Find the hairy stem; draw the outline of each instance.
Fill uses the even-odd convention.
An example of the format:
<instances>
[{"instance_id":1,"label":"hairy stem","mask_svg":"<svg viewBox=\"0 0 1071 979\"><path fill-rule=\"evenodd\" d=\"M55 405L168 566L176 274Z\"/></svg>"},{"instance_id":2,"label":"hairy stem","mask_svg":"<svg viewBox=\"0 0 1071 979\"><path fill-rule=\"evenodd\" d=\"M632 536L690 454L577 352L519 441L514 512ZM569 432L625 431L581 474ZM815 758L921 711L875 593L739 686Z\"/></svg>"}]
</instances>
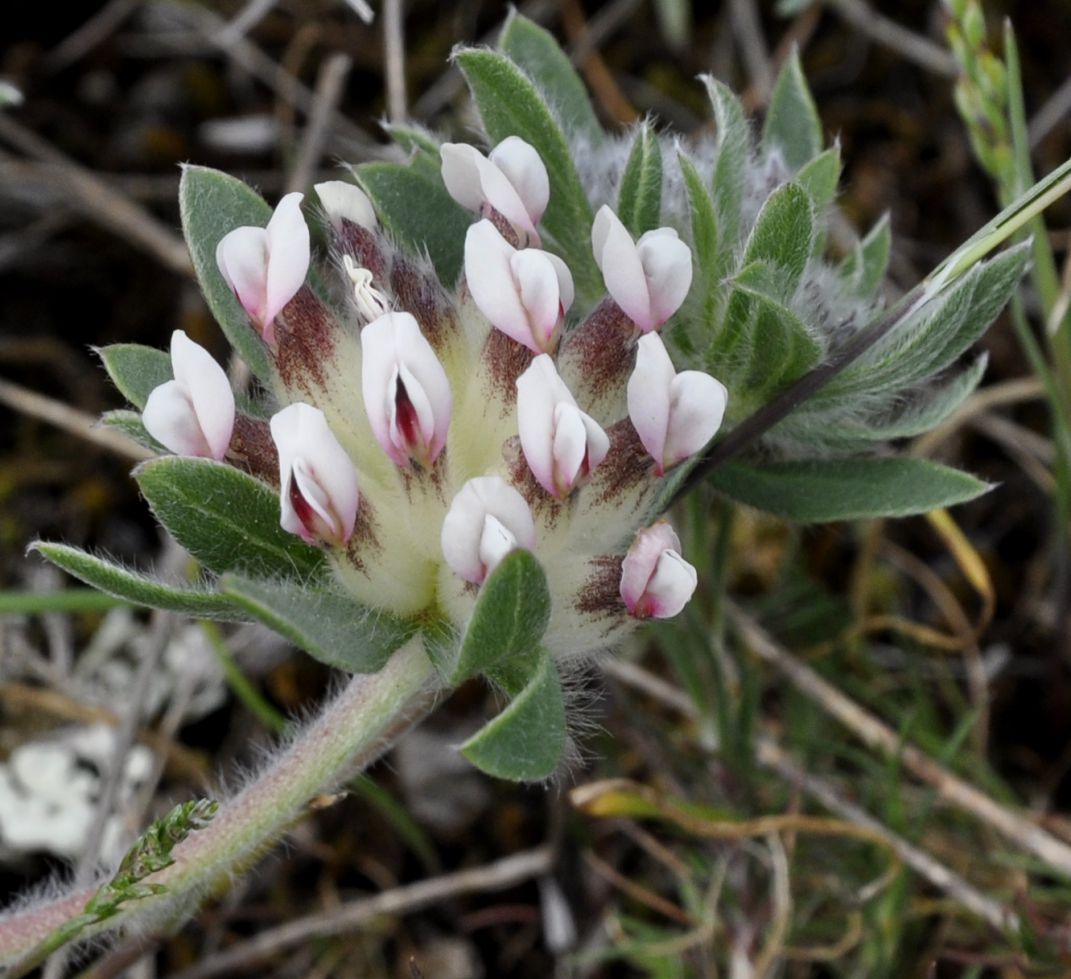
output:
<instances>
[{"instance_id":1,"label":"hairy stem","mask_svg":"<svg viewBox=\"0 0 1071 979\"><path fill-rule=\"evenodd\" d=\"M342 691L294 741L264 767L260 774L221 808L214 820L173 849L174 864L147 879L166 888L165 892L128 903L115 916L88 926L79 938L121 928L128 931L177 925L231 873L242 870L265 848L286 832L312 797L330 789L371 762L431 707L435 694L434 671L417 636L395 653L379 674L354 676ZM23 974L40 961L40 952L52 932L81 913L97 889L92 886L9 914L0 921L0 966L8 966L7 979Z\"/></svg>"}]
</instances>

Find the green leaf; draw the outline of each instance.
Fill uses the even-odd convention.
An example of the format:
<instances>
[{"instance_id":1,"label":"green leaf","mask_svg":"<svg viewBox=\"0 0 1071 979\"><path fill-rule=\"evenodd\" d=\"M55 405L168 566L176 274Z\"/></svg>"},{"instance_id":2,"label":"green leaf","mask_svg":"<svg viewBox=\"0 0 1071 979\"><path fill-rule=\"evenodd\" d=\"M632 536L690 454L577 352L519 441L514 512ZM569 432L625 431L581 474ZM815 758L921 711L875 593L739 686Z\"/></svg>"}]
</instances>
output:
<instances>
[{"instance_id":1,"label":"green leaf","mask_svg":"<svg viewBox=\"0 0 1071 979\"><path fill-rule=\"evenodd\" d=\"M105 593L133 604L168 610L201 618L246 621L250 617L225 596L201 587L180 587L170 585L141 573L124 568L106 559L66 545L38 541L31 545L32 549L73 576Z\"/></svg>"},{"instance_id":2,"label":"green leaf","mask_svg":"<svg viewBox=\"0 0 1071 979\"><path fill-rule=\"evenodd\" d=\"M305 580L317 575L324 568L324 554L281 529L278 496L272 489L246 473L212 460L169 456L144 463L133 473L153 512L174 538L205 566L218 573L237 571L259 577L290 576Z\"/></svg>"},{"instance_id":3,"label":"green leaf","mask_svg":"<svg viewBox=\"0 0 1071 979\"><path fill-rule=\"evenodd\" d=\"M408 152L417 156L430 157L438 163L439 158L440 142L431 132L415 124L397 123L391 123L386 127L389 134L396 143Z\"/></svg>"},{"instance_id":4,"label":"green leaf","mask_svg":"<svg viewBox=\"0 0 1071 979\"><path fill-rule=\"evenodd\" d=\"M357 166L355 173L362 187L371 199L382 222L412 254L419 256L426 250L441 281L449 288L457 281L461 271L465 236L473 216L453 200L447 192L437 169L430 170L414 165L407 166L393 163L375 162Z\"/></svg>"},{"instance_id":5,"label":"green leaf","mask_svg":"<svg viewBox=\"0 0 1071 979\"><path fill-rule=\"evenodd\" d=\"M557 769L565 743L565 716L561 685L554 663L549 654L544 651L539 654L532 677L505 709L462 746L460 751L473 765L493 776L514 781L536 781L549 777Z\"/></svg>"},{"instance_id":6,"label":"green leaf","mask_svg":"<svg viewBox=\"0 0 1071 979\"><path fill-rule=\"evenodd\" d=\"M734 462L725 464L710 475L710 482L715 488L736 501L792 521L814 523L882 517L901 517L950 506L976 498L990 489L989 485L963 472L926 460L911 458L858 458L826 461L790 461L757 465Z\"/></svg>"},{"instance_id":7,"label":"green leaf","mask_svg":"<svg viewBox=\"0 0 1071 979\"><path fill-rule=\"evenodd\" d=\"M796 181L811 197L816 213L824 212L834 200L839 182L842 167L839 144L824 151L804 165L796 177Z\"/></svg>"},{"instance_id":8,"label":"green leaf","mask_svg":"<svg viewBox=\"0 0 1071 979\"><path fill-rule=\"evenodd\" d=\"M712 199L700 174L691 159L682 151L678 151L678 160L688 196L691 219L692 245L696 273L688 300L692 315L682 318L697 327L693 341L700 351L706 349L721 320L721 311L725 298L723 276L718 270L722 257L719 253L719 239L717 217Z\"/></svg>"},{"instance_id":9,"label":"green leaf","mask_svg":"<svg viewBox=\"0 0 1071 979\"><path fill-rule=\"evenodd\" d=\"M589 234L593 219L591 208L573 163L572 152L552 112L531 79L506 56L486 49L465 49L456 54L455 58L467 82L490 140L496 144L511 135L520 136L537 150L547 169L551 188L550 199L542 224L571 271L583 305L591 304L603 294L603 285L590 247Z\"/></svg>"},{"instance_id":10,"label":"green leaf","mask_svg":"<svg viewBox=\"0 0 1071 979\"><path fill-rule=\"evenodd\" d=\"M150 436L143 423L140 412L125 410L113 410L103 414L100 420L101 424L122 433L134 441L159 454L167 453L169 450Z\"/></svg>"},{"instance_id":11,"label":"green leaf","mask_svg":"<svg viewBox=\"0 0 1071 979\"><path fill-rule=\"evenodd\" d=\"M346 595L286 579L256 580L228 573L221 578L222 591L254 619L269 627L318 660L332 667L354 673L373 673L381 669L392 654L417 632L415 624L362 606Z\"/></svg>"},{"instance_id":12,"label":"green leaf","mask_svg":"<svg viewBox=\"0 0 1071 979\"><path fill-rule=\"evenodd\" d=\"M95 349L112 381L129 403L142 411L152 390L173 379L171 360L167 352L140 344L124 343Z\"/></svg>"},{"instance_id":13,"label":"green leaf","mask_svg":"<svg viewBox=\"0 0 1071 979\"><path fill-rule=\"evenodd\" d=\"M461 640L456 663L448 680L455 685L472 676L493 673L497 669L520 659L535 661L538 647L549 621L551 602L545 574L537 559L529 551L517 549L506 556L482 584L473 612Z\"/></svg>"},{"instance_id":14,"label":"green leaf","mask_svg":"<svg viewBox=\"0 0 1071 979\"><path fill-rule=\"evenodd\" d=\"M179 190L180 215L184 234L198 280L209 308L232 345L258 378L269 382L273 372L267 348L217 267L215 255L218 243L230 231L242 226L265 226L272 216L272 209L258 194L237 178L207 167L184 165Z\"/></svg>"},{"instance_id":15,"label":"green leaf","mask_svg":"<svg viewBox=\"0 0 1071 979\"><path fill-rule=\"evenodd\" d=\"M644 123L636 128L631 151L620 182L617 214L635 238L659 226L661 218L662 168L661 149L657 135L648 123Z\"/></svg>"},{"instance_id":16,"label":"green leaf","mask_svg":"<svg viewBox=\"0 0 1071 979\"><path fill-rule=\"evenodd\" d=\"M822 348L803 323L792 311L761 295L751 295L754 310L753 333L746 376L746 386L749 396L760 401L817 365L822 356Z\"/></svg>"},{"instance_id":17,"label":"green leaf","mask_svg":"<svg viewBox=\"0 0 1071 979\"><path fill-rule=\"evenodd\" d=\"M712 190L722 242L734 242L740 233L741 210L747 167L751 151L751 141L749 125L743 109L735 95L727 86L710 76L702 76L714 111L717 134L717 152L712 180ZM731 267L733 248L722 248L722 264L713 270L715 274L724 275Z\"/></svg>"},{"instance_id":18,"label":"green leaf","mask_svg":"<svg viewBox=\"0 0 1071 979\"><path fill-rule=\"evenodd\" d=\"M887 213L874 225L861 242L857 243L852 253L847 256L841 266L840 273L846 282L848 289L855 295L862 298L869 297L877 291L884 279L891 251L891 228Z\"/></svg>"},{"instance_id":19,"label":"green leaf","mask_svg":"<svg viewBox=\"0 0 1071 979\"><path fill-rule=\"evenodd\" d=\"M550 33L512 8L498 42L499 49L521 68L533 81L557 116L565 132L575 137L581 137L595 148L605 141L605 134L599 122L584 84L569 59L556 40Z\"/></svg>"},{"instance_id":20,"label":"green leaf","mask_svg":"<svg viewBox=\"0 0 1071 979\"><path fill-rule=\"evenodd\" d=\"M766 151L779 150L788 166L794 170L799 170L821 152L823 140L821 123L816 106L802 71L798 50L794 50L783 66L776 81L767 111L763 132L763 146Z\"/></svg>"},{"instance_id":21,"label":"green leaf","mask_svg":"<svg viewBox=\"0 0 1071 979\"><path fill-rule=\"evenodd\" d=\"M790 182L778 187L767 199L759 212L745 248L744 264L760 261L770 263L785 272L782 293L778 298L786 303L796 290L812 251L815 221L812 202L806 191L798 184Z\"/></svg>"}]
</instances>

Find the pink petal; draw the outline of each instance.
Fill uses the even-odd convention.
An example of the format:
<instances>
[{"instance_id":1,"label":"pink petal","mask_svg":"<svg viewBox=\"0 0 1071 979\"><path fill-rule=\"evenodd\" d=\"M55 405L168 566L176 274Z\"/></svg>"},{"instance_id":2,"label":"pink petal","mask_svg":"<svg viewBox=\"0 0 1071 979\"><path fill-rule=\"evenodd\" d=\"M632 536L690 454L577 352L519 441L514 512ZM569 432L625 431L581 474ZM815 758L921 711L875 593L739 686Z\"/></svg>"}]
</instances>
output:
<instances>
[{"instance_id":1,"label":"pink petal","mask_svg":"<svg viewBox=\"0 0 1071 979\"><path fill-rule=\"evenodd\" d=\"M539 354L517 380L517 409L519 437L525 458L535 478L546 491L555 495L553 443L555 405L563 400L561 392L564 388L569 401L571 397L558 375L551 357L546 354Z\"/></svg>"},{"instance_id":2,"label":"pink petal","mask_svg":"<svg viewBox=\"0 0 1071 979\"><path fill-rule=\"evenodd\" d=\"M518 546L531 550L535 545L535 526L527 504L519 492L498 476L470 478L454 498L442 526L441 547L447 565L464 580L479 584L493 568L495 558L501 560L503 543L511 536Z\"/></svg>"},{"instance_id":3,"label":"pink petal","mask_svg":"<svg viewBox=\"0 0 1071 979\"><path fill-rule=\"evenodd\" d=\"M671 413L671 389L676 373L661 338L654 332L640 337L637 346L636 365L627 384L627 403L630 420L643 446L655 461L658 474L663 473L663 460Z\"/></svg>"},{"instance_id":4,"label":"pink petal","mask_svg":"<svg viewBox=\"0 0 1071 979\"><path fill-rule=\"evenodd\" d=\"M467 230L465 245L465 269L466 283L476 305L492 325L518 342L538 352L512 271L510 261L516 251L502 236L489 220L481 220Z\"/></svg>"},{"instance_id":5,"label":"pink petal","mask_svg":"<svg viewBox=\"0 0 1071 979\"><path fill-rule=\"evenodd\" d=\"M216 255L217 265L224 279L236 295L240 303L259 330L263 331L267 323L265 312L267 306L268 238L266 229L246 226L234 229L223 237L217 245Z\"/></svg>"},{"instance_id":6,"label":"pink petal","mask_svg":"<svg viewBox=\"0 0 1071 979\"><path fill-rule=\"evenodd\" d=\"M685 605L695 590L697 578L694 568L680 556L680 540L666 521L660 521L638 533L623 561L620 594L630 614L640 618L652 617L664 618L677 614Z\"/></svg>"},{"instance_id":7,"label":"pink petal","mask_svg":"<svg viewBox=\"0 0 1071 979\"><path fill-rule=\"evenodd\" d=\"M198 424L209 449L209 455L218 461L223 459L229 447L235 420L235 402L230 383L224 370L204 348L188 338L184 331L176 330L172 336L170 351L174 377L187 394Z\"/></svg>"},{"instance_id":8,"label":"pink petal","mask_svg":"<svg viewBox=\"0 0 1071 979\"><path fill-rule=\"evenodd\" d=\"M533 225L538 224L549 202L550 187L547 171L537 151L529 144L517 136L510 136L497 145L489 156L490 161L502 171L516 190Z\"/></svg>"},{"instance_id":9,"label":"pink petal","mask_svg":"<svg viewBox=\"0 0 1071 979\"><path fill-rule=\"evenodd\" d=\"M440 146L441 174L448 193L463 207L477 213L481 210L484 200L484 193L481 184L479 165L486 160L472 145L458 143L445 143Z\"/></svg>"},{"instance_id":10,"label":"pink petal","mask_svg":"<svg viewBox=\"0 0 1071 979\"><path fill-rule=\"evenodd\" d=\"M646 587L645 602L647 614L655 618L670 618L681 612L694 593L697 586L697 574L695 568L674 550L666 550L660 555L655 571Z\"/></svg>"},{"instance_id":11,"label":"pink petal","mask_svg":"<svg viewBox=\"0 0 1071 979\"><path fill-rule=\"evenodd\" d=\"M532 350L545 351L553 346L561 315L562 305L558 273L546 252L536 249L524 249L514 253L510 260L510 266L530 328L530 334L534 344L527 344Z\"/></svg>"},{"instance_id":12,"label":"pink petal","mask_svg":"<svg viewBox=\"0 0 1071 979\"><path fill-rule=\"evenodd\" d=\"M646 332L653 328L653 319L645 274L636 245L627 230L609 206L605 205L597 213L592 229L592 239L595 258L602 272L607 292L642 331Z\"/></svg>"},{"instance_id":13,"label":"pink petal","mask_svg":"<svg viewBox=\"0 0 1071 979\"><path fill-rule=\"evenodd\" d=\"M188 395L177 381L171 380L153 389L148 398L142 413L142 421L149 434L158 442L174 453L181 455L207 458L212 456L212 451L201 429Z\"/></svg>"},{"instance_id":14,"label":"pink petal","mask_svg":"<svg viewBox=\"0 0 1071 979\"><path fill-rule=\"evenodd\" d=\"M640 238L637 247L647 282L653 321L656 328L666 322L683 304L691 285L693 272L691 251L672 228L662 228L646 233Z\"/></svg>"},{"instance_id":15,"label":"pink petal","mask_svg":"<svg viewBox=\"0 0 1071 979\"><path fill-rule=\"evenodd\" d=\"M727 390L721 383L709 375L696 371L683 371L675 377L670 387L670 416L667 435L663 451L663 462L667 469L702 449L716 433L721 426L727 402Z\"/></svg>"},{"instance_id":16,"label":"pink petal","mask_svg":"<svg viewBox=\"0 0 1071 979\"><path fill-rule=\"evenodd\" d=\"M278 204L266 229L268 245L268 264L264 315L267 323L271 323L303 285L308 272L311 257L309 232L300 208L303 195L295 192L285 195Z\"/></svg>"}]
</instances>

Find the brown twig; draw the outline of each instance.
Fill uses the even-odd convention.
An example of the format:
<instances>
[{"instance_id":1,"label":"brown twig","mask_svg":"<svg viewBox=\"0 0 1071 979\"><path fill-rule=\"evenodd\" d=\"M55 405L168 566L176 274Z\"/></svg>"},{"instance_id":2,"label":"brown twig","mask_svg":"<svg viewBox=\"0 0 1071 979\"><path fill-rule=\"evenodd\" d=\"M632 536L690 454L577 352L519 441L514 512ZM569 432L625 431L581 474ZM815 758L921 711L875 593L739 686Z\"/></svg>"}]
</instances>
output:
<instances>
[{"instance_id":1,"label":"brown twig","mask_svg":"<svg viewBox=\"0 0 1071 979\"><path fill-rule=\"evenodd\" d=\"M239 969L267 959L292 946L352 932L377 916L407 914L439 902L465 894L494 892L507 889L549 872L554 864L553 848L544 846L511 856L487 865L448 874L392 889L371 897L350 901L335 908L298 918L236 945L189 968L172 975L170 979L208 979L213 976L233 974Z\"/></svg>"},{"instance_id":2,"label":"brown twig","mask_svg":"<svg viewBox=\"0 0 1071 979\"><path fill-rule=\"evenodd\" d=\"M825 0L826 5L866 36L934 74L947 78L958 77L959 70L954 58L945 48L909 30L879 13L861 0Z\"/></svg>"},{"instance_id":3,"label":"brown twig","mask_svg":"<svg viewBox=\"0 0 1071 979\"><path fill-rule=\"evenodd\" d=\"M774 668L803 694L846 727L869 747L899 761L902 766L918 779L932 786L944 802L968 813L1018 846L1033 854L1059 873L1071 876L1071 848L1020 814L1002 805L939 764L915 746L905 742L895 731L848 697L790 654L753 620L730 601L724 606L732 624L749 649Z\"/></svg>"},{"instance_id":4,"label":"brown twig","mask_svg":"<svg viewBox=\"0 0 1071 979\"><path fill-rule=\"evenodd\" d=\"M287 190L304 192L310 185L319 162L323 154L332 114L337 110L352 61L346 54L335 53L324 62L318 74L313 105L301 142L299 151L287 184Z\"/></svg>"},{"instance_id":5,"label":"brown twig","mask_svg":"<svg viewBox=\"0 0 1071 979\"><path fill-rule=\"evenodd\" d=\"M404 121L407 115L407 101L405 57L404 17L403 0L383 0L383 25L385 68L385 88L387 95L388 118L392 123L399 123Z\"/></svg>"},{"instance_id":6,"label":"brown twig","mask_svg":"<svg viewBox=\"0 0 1071 979\"><path fill-rule=\"evenodd\" d=\"M117 431L100 426L97 418L58 401L8 381L0 379L0 402L20 413L44 421L123 457L139 462L153 457L154 453Z\"/></svg>"}]
</instances>

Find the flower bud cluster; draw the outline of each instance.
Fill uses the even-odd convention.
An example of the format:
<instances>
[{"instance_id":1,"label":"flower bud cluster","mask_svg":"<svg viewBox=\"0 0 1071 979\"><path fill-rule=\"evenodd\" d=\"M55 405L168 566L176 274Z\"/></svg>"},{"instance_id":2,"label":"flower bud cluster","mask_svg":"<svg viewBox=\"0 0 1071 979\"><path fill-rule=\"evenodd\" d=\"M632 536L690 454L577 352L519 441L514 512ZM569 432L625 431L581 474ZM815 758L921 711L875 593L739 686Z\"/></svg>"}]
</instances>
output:
<instances>
[{"instance_id":1,"label":"flower bud cluster","mask_svg":"<svg viewBox=\"0 0 1071 979\"><path fill-rule=\"evenodd\" d=\"M656 518L662 478L708 443L721 425L727 393L716 379L696 371L677 372L658 332L685 300L692 278L691 251L670 227L649 231L636 241L608 206L597 212L590 241L609 296L580 322L568 322L575 287L566 263L542 247L538 226L549 199L548 174L534 148L513 136L485 156L469 145L445 144L441 149L443 183L454 199L478 215L465 236L463 285L450 296L429 269L398 251L379 230L371 201L352 183L333 181L318 185L344 302L332 307L306 284L311 258L300 193L283 197L266 228L237 228L218 243L217 266L271 354L273 394L282 406L266 426L275 455L271 465L252 466L232 432L266 424L237 413L226 374L209 354L179 331L172 337L173 380L152 391L143 416L148 433L171 451L231 462L277 480L282 528L326 550L339 579L360 601L406 615L433 607L463 625L482 582L511 549L528 548L545 566L554 606L546 644L562 656L614 643L631 620L677 615L696 589L696 575L671 527Z\"/></svg>"}]
</instances>

